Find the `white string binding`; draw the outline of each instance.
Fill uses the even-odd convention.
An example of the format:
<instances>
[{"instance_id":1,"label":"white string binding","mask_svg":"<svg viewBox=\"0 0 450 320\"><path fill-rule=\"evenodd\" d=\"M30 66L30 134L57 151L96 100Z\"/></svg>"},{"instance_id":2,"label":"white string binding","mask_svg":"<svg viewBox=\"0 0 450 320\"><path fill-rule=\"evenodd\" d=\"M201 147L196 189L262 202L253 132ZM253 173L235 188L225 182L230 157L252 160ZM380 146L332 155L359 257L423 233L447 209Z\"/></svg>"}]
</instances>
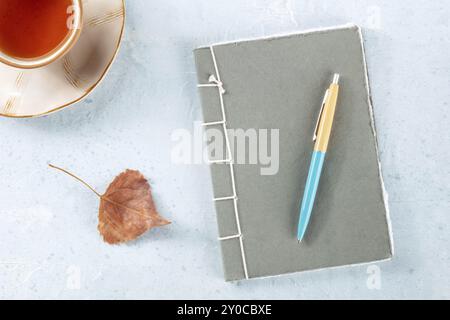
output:
<instances>
[{"instance_id":1,"label":"white string binding","mask_svg":"<svg viewBox=\"0 0 450 320\"><path fill-rule=\"evenodd\" d=\"M215 75L210 75L208 84L199 84L198 88L207 88L214 87L218 88L222 117L222 121L207 122L203 123L203 127L217 125L222 125L225 135L225 140L229 159L209 161L210 164L221 164L225 163L229 164L233 195L228 197L214 198L214 202L225 201L233 201L234 206L234 210L238 234L225 237L220 237L218 241L224 241L234 239L239 239L241 255L245 277L248 281L249 278L242 233L237 202L238 202L235 179L234 168L234 163L227 128L227 122L223 95L226 93L221 79L213 46L209 46L215 70Z\"/></svg>"},{"instance_id":2,"label":"white string binding","mask_svg":"<svg viewBox=\"0 0 450 320\"><path fill-rule=\"evenodd\" d=\"M214 198L215 203L216 202L223 201L233 200L237 199L237 196L230 196L230 197Z\"/></svg>"},{"instance_id":3,"label":"white string binding","mask_svg":"<svg viewBox=\"0 0 450 320\"><path fill-rule=\"evenodd\" d=\"M202 126L212 126L222 124L225 122L223 121L218 121L214 122L207 122L202 124Z\"/></svg>"}]
</instances>

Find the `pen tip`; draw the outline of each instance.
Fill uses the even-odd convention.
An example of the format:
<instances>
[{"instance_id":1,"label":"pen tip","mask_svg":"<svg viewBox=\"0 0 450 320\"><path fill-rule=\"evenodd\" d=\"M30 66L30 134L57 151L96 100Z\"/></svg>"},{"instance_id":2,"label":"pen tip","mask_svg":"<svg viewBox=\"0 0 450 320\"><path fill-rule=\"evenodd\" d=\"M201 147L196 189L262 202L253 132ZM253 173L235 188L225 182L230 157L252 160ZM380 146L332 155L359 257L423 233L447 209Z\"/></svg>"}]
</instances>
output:
<instances>
[{"instance_id":1,"label":"pen tip","mask_svg":"<svg viewBox=\"0 0 450 320\"><path fill-rule=\"evenodd\" d=\"M340 75L336 73L337 74L334 74L333 80L333 84L337 84L339 83Z\"/></svg>"}]
</instances>

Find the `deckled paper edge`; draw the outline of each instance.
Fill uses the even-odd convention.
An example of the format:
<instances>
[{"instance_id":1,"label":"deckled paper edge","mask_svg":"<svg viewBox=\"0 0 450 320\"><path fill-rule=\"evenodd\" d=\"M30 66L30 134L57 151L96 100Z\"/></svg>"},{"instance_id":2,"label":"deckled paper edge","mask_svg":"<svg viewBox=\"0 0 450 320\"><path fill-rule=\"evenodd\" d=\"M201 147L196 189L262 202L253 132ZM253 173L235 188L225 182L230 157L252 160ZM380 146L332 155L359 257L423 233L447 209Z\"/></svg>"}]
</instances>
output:
<instances>
[{"instance_id":1,"label":"deckled paper edge","mask_svg":"<svg viewBox=\"0 0 450 320\"><path fill-rule=\"evenodd\" d=\"M237 39L232 41L226 41L214 43L212 45L213 47L225 45L236 44L246 42L258 41L263 40L269 40L287 37L292 36L307 35L317 33L322 33L330 31L335 31L345 29L357 28L360 29L360 27L353 23L350 23L331 27L313 28L302 31L297 31L285 33L271 34L273 35L267 36L253 37ZM196 48L199 49L208 49L211 45L202 45Z\"/></svg>"},{"instance_id":2,"label":"deckled paper edge","mask_svg":"<svg viewBox=\"0 0 450 320\"><path fill-rule=\"evenodd\" d=\"M378 163L379 173L380 183L381 181L382 192L386 213L386 217L390 241L391 256L388 260L392 259L395 253L393 232L392 227L392 223L390 215L389 199L389 195L386 188L382 172L382 167L379 149L378 139L375 120L370 86L366 56L363 36L361 27L357 26L357 29L359 34L363 56L363 61L365 72L365 77L367 94L371 120L372 128L373 133L375 138L375 145Z\"/></svg>"}]
</instances>

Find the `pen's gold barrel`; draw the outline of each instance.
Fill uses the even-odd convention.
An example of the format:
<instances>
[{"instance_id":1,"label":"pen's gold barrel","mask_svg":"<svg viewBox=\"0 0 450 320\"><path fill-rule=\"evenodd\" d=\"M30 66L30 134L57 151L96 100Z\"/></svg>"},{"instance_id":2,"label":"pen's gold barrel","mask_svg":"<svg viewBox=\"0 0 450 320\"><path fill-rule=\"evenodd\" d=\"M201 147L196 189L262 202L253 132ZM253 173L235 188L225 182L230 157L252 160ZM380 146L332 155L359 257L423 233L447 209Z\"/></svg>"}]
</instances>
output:
<instances>
[{"instance_id":1,"label":"pen's gold barrel","mask_svg":"<svg viewBox=\"0 0 450 320\"><path fill-rule=\"evenodd\" d=\"M339 75L336 74L334 77L333 82L328 90L328 94L325 103L324 109L320 121L317 133L317 138L314 150L325 153L327 151L335 114L339 91Z\"/></svg>"}]
</instances>

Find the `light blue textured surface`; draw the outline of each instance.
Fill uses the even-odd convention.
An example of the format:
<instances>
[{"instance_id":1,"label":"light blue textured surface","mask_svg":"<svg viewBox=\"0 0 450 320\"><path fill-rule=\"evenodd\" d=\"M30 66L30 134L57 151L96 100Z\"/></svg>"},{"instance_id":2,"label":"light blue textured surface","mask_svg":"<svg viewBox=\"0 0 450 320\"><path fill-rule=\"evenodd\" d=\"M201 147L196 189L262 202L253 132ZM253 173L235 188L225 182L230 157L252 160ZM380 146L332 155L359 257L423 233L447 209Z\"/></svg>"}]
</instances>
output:
<instances>
[{"instance_id":1,"label":"light blue textured surface","mask_svg":"<svg viewBox=\"0 0 450 320\"><path fill-rule=\"evenodd\" d=\"M334 1L316 0L216 0L127 0L127 27L122 49L108 77L89 98L77 106L45 118L25 120L0 119L0 298L450 298L450 165L450 61L448 55L450 51L449 0L410 0L407 5L403 1L347 0ZM364 30L383 173L389 194L396 253L392 262L378 264L379 268L355 267L232 284L223 282L209 171L206 166L178 166L170 163L171 133L178 128L192 129L193 121L201 119L192 49L213 42L261 36L348 23L358 23ZM46 167L48 161L69 168L103 192L113 177L125 168L138 168L152 181L156 203L162 214L174 222L171 226L150 233L139 241L122 247L113 247L103 244L96 230L98 198L76 182ZM367 274L379 270L381 283Z\"/></svg>"},{"instance_id":2,"label":"light blue textured surface","mask_svg":"<svg viewBox=\"0 0 450 320\"><path fill-rule=\"evenodd\" d=\"M324 162L325 158L325 153L317 151L314 151L312 157L304 192L302 203L300 209L299 223L298 230L298 240L302 241L307 231L312 211L314 206L316 195L320 180Z\"/></svg>"}]
</instances>

